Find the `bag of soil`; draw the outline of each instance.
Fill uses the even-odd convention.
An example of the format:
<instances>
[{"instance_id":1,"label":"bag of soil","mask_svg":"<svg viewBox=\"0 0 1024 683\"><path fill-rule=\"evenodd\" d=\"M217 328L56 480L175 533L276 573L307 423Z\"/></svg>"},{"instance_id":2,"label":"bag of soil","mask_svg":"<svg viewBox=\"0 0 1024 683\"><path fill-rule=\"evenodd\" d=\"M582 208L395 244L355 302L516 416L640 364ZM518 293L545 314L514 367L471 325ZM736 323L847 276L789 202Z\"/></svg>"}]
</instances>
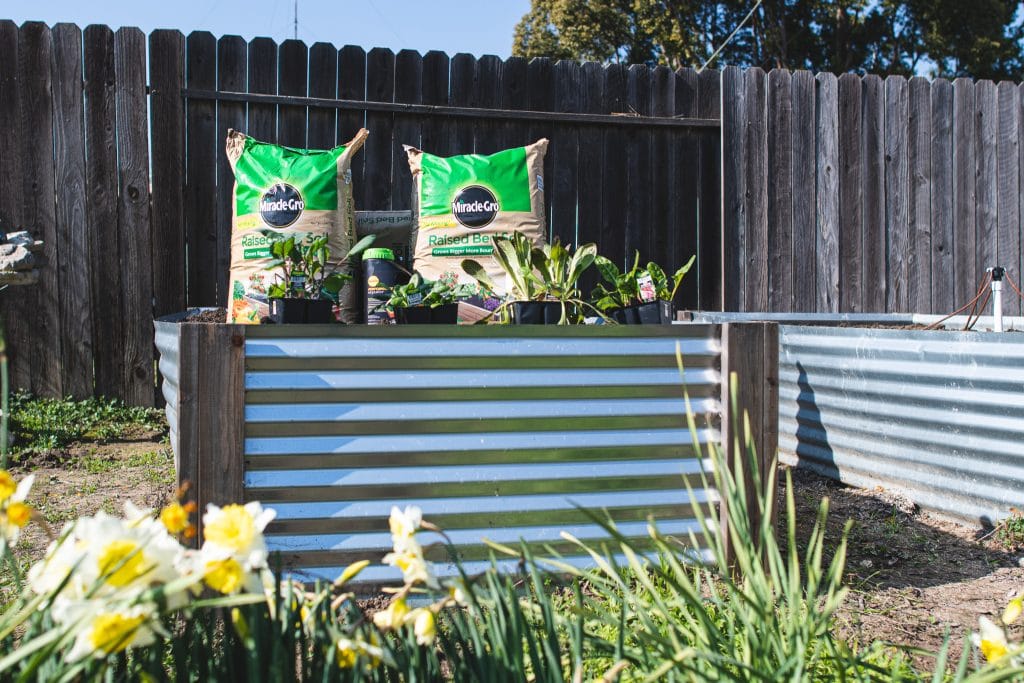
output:
<instances>
[{"instance_id":1,"label":"bag of soil","mask_svg":"<svg viewBox=\"0 0 1024 683\"><path fill-rule=\"evenodd\" d=\"M354 242L355 226L351 173L350 169L352 158L365 141L369 131L362 128L349 143L327 150L309 150L286 147L258 141L234 130L229 130L226 146L227 156L235 176L232 211L231 260L228 309L228 323L258 323L269 311L267 292L272 281L281 275L265 269L271 260L266 229L284 236L297 233L307 233L313 236L328 235L328 271L338 268ZM334 316L343 322L356 323L360 317L358 288L350 282L340 290ZM354 271L358 264L343 264L346 271Z\"/></svg>"},{"instance_id":2,"label":"bag of soil","mask_svg":"<svg viewBox=\"0 0 1024 683\"><path fill-rule=\"evenodd\" d=\"M449 279L467 284L476 283L459 265L464 258L472 258L480 262L499 288L505 280L503 272L493 256L493 237L519 232L525 235L537 246L545 242L546 228L543 189L543 166L548 140L542 139L530 145L501 151L491 155L467 155L440 157L406 146L410 167L414 181L414 269L430 280ZM483 293L473 303L479 310L460 305L460 320L464 322L487 315L496 303Z\"/></svg>"}]
</instances>

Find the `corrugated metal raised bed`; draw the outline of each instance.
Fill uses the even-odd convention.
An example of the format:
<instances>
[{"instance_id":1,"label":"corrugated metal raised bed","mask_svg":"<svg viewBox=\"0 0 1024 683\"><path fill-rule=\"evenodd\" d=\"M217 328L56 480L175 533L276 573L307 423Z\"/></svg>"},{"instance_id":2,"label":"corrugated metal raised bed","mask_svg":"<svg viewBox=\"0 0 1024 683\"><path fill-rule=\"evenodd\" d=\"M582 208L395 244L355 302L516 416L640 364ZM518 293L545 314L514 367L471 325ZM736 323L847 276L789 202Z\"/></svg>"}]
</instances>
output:
<instances>
[{"instance_id":1,"label":"corrugated metal raised bed","mask_svg":"<svg viewBox=\"0 0 1024 683\"><path fill-rule=\"evenodd\" d=\"M780 403L779 452L815 471L861 487L881 486L902 493L923 507L966 522L989 524L1007 515L1010 506L1024 507L1024 339L1020 333L925 331L780 325L779 397Z\"/></svg>"},{"instance_id":2,"label":"corrugated metal raised bed","mask_svg":"<svg viewBox=\"0 0 1024 683\"><path fill-rule=\"evenodd\" d=\"M278 511L267 537L271 549L281 551L287 567L301 576L335 578L344 566L357 559L378 560L390 544L386 520L392 505L419 504L427 518L446 529L470 572L487 559L483 536L499 542L565 545L558 535L563 528L584 539L600 533L575 506L606 509L629 536L645 537L647 516L655 517L665 532L685 535L694 525L683 476L703 500L714 501L714 492L702 490L687 424L675 349L680 348L693 407L701 417L700 442L721 439L722 363L745 374L774 372L744 359L762 358L765 343L775 353L773 326L738 326L724 336L725 347L760 344L757 354L723 353L723 327L710 325L624 327L246 326L181 323L166 319L157 323L157 340L179 477L194 482L200 503L257 499ZM384 566L373 566L361 578L382 583L398 576ZM438 546L429 552L444 574L447 551ZM763 422L764 407L775 403L756 391L759 402L755 422Z\"/></svg>"}]
</instances>

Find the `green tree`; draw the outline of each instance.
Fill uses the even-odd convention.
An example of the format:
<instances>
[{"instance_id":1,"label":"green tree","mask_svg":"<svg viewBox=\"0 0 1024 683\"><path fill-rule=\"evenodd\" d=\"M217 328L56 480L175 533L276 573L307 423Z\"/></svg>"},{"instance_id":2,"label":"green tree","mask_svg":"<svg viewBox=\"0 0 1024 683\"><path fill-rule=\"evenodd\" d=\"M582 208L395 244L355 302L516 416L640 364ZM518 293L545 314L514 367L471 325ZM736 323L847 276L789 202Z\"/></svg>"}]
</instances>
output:
<instances>
[{"instance_id":1,"label":"green tree","mask_svg":"<svg viewBox=\"0 0 1024 683\"><path fill-rule=\"evenodd\" d=\"M1009 0L767 0L750 0L533 0L529 11L515 28L513 51L516 55L681 66L701 66L720 48L715 65L803 68L819 71L915 74L923 70L942 76L970 75L981 78L1020 78L1024 71L1022 22L1018 17L1021 3Z\"/></svg>"}]
</instances>

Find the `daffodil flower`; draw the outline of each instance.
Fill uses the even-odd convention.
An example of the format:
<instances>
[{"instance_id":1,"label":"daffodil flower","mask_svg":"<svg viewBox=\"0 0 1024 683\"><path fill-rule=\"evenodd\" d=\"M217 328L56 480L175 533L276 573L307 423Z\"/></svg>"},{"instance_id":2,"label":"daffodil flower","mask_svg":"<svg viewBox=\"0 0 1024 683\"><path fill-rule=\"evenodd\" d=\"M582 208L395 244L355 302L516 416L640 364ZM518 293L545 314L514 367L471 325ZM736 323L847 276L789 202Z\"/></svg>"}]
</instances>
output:
<instances>
[{"instance_id":1,"label":"daffodil flower","mask_svg":"<svg viewBox=\"0 0 1024 683\"><path fill-rule=\"evenodd\" d=\"M244 589L249 592L259 592L264 589L259 574L267 568L268 553L262 532L275 515L275 510L264 510L258 502L252 502L245 505L227 505L222 508L211 504L204 515L204 543L195 559L200 573L207 585L227 595Z\"/></svg>"},{"instance_id":2,"label":"daffodil flower","mask_svg":"<svg viewBox=\"0 0 1024 683\"><path fill-rule=\"evenodd\" d=\"M379 611L373 615L373 622L376 627L384 631L396 630L402 626L410 612L408 605L403 597L396 597L389 605L386 609Z\"/></svg>"},{"instance_id":3,"label":"daffodil flower","mask_svg":"<svg viewBox=\"0 0 1024 683\"><path fill-rule=\"evenodd\" d=\"M384 653L381 647L373 643L343 637L338 639L335 644L336 660L339 667L345 669L354 668L362 656L366 659L367 668L376 667L384 658Z\"/></svg>"},{"instance_id":4,"label":"daffodil flower","mask_svg":"<svg viewBox=\"0 0 1024 683\"><path fill-rule=\"evenodd\" d=\"M422 608L417 608L411 612L407 618L407 621L412 621L414 626L414 632L417 644L422 645L429 645L433 643L436 635L436 622L434 613L430 609Z\"/></svg>"},{"instance_id":5,"label":"daffodil flower","mask_svg":"<svg viewBox=\"0 0 1024 683\"><path fill-rule=\"evenodd\" d=\"M390 513L389 522L393 543L396 547L402 546L405 542L413 538L422 525L422 510L416 506L407 506L404 510L400 510L397 506L393 506Z\"/></svg>"},{"instance_id":6,"label":"daffodil flower","mask_svg":"<svg viewBox=\"0 0 1024 683\"><path fill-rule=\"evenodd\" d=\"M1004 630L999 626L983 615L979 620L980 632L972 635L973 642L982 652L988 662L995 662L1006 656L1008 652L1008 644Z\"/></svg>"},{"instance_id":7,"label":"daffodil flower","mask_svg":"<svg viewBox=\"0 0 1024 683\"><path fill-rule=\"evenodd\" d=\"M159 516L161 522L170 534L175 535L182 535L187 538L194 534L194 527L190 522L190 516L196 509L195 503L190 502L183 505L178 501L174 501L162 509Z\"/></svg>"},{"instance_id":8,"label":"daffodil flower","mask_svg":"<svg viewBox=\"0 0 1024 683\"><path fill-rule=\"evenodd\" d=\"M1024 611L1024 591L1022 591L1010 600L1005 609L1001 619L1004 625L1010 625L1018 619Z\"/></svg>"},{"instance_id":9,"label":"daffodil flower","mask_svg":"<svg viewBox=\"0 0 1024 683\"><path fill-rule=\"evenodd\" d=\"M24 502L28 495L34 480L34 475L29 475L16 484L13 478L6 470L0 470L0 546L4 543L11 547L17 543L21 530L30 520L34 510Z\"/></svg>"},{"instance_id":10,"label":"daffodil flower","mask_svg":"<svg viewBox=\"0 0 1024 683\"><path fill-rule=\"evenodd\" d=\"M78 632L73 646L66 657L71 662L87 657L103 658L131 647L148 645L154 642L158 634L163 635L154 618L156 608L151 605L137 605L125 608L110 608L84 603L72 612L72 618L83 621L84 627ZM94 610L90 613L82 614L83 610Z\"/></svg>"}]
</instances>

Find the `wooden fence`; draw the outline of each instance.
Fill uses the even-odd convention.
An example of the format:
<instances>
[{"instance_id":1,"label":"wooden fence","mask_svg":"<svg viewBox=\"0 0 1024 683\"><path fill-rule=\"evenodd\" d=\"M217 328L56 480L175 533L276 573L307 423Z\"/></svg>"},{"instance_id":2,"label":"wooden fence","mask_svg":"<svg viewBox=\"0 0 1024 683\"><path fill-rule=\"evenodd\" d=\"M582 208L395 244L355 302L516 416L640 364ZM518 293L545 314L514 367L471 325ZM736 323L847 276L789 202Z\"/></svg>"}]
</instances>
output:
<instances>
[{"instance_id":1,"label":"wooden fence","mask_svg":"<svg viewBox=\"0 0 1024 683\"><path fill-rule=\"evenodd\" d=\"M1021 282L1021 171L1024 161L1020 137L1024 123L1024 97L1018 83L914 78L821 74L729 68L722 71L723 221L725 311L870 312L950 312L973 298L988 266L1003 265L1014 280ZM1007 313L1020 314L1020 300L1010 291L1003 308Z\"/></svg>"},{"instance_id":2,"label":"wooden fence","mask_svg":"<svg viewBox=\"0 0 1024 683\"><path fill-rule=\"evenodd\" d=\"M699 251L701 269L681 304L714 308L719 280L719 73L533 60L372 49L256 39L157 30L147 37L139 29L0 23L0 227L28 229L45 241L49 265L38 288L0 293L11 348L14 385L45 396L106 394L141 406L154 403L153 318L194 305L224 305L229 258L231 173L222 150L230 126L262 139L294 146L322 147L345 142L364 124L372 134L353 167L357 209L401 209L409 207L411 181L401 144L412 144L440 154L491 152L547 136L551 141L545 170L551 233L570 243L597 242L602 252L621 262L637 248L645 256L674 266ZM579 114L575 116L531 115L530 111Z\"/></svg>"}]
</instances>

